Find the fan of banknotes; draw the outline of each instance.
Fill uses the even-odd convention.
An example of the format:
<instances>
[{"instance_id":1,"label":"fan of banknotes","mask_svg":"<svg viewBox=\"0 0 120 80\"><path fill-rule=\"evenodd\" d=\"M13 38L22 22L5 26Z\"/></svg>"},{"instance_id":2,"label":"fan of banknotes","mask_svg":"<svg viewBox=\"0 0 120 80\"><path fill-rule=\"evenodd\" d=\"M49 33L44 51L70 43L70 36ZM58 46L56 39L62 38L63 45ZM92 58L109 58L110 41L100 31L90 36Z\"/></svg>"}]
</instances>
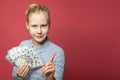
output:
<instances>
[{"instance_id":1,"label":"fan of banknotes","mask_svg":"<svg viewBox=\"0 0 120 80\"><path fill-rule=\"evenodd\" d=\"M16 66L16 67L20 67L21 65L29 62L30 64L30 68L36 68L41 66L39 65L43 63L43 62L41 57L39 53L38 55L38 52L33 48L31 48L18 46L16 47L14 47L8 51L8 54L6 55L6 59Z\"/></svg>"}]
</instances>

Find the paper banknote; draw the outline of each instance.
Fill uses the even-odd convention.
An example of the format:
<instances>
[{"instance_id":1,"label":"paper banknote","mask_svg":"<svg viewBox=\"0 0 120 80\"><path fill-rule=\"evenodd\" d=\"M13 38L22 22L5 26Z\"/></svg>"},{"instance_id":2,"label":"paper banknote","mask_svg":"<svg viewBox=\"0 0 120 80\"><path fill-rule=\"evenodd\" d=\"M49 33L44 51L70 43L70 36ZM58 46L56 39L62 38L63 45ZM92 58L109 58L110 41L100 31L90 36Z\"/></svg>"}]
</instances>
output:
<instances>
[{"instance_id":1,"label":"paper banknote","mask_svg":"<svg viewBox=\"0 0 120 80\"><path fill-rule=\"evenodd\" d=\"M13 47L13 48L9 50L6 56L6 58L9 62L13 64L17 67L20 67L21 65L29 62L30 64L30 68L33 68L40 67L40 64L44 63L43 62L40 54L33 48L24 47L16 46L18 47Z\"/></svg>"}]
</instances>

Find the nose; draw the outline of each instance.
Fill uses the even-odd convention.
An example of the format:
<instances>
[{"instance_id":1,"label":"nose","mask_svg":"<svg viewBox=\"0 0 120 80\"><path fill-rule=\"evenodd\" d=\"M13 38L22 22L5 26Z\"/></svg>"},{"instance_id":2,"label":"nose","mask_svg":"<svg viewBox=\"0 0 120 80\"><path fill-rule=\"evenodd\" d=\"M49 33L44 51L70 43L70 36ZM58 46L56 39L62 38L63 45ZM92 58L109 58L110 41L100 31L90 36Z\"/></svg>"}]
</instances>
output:
<instances>
[{"instance_id":1,"label":"nose","mask_svg":"<svg viewBox=\"0 0 120 80\"><path fill-rule=\"evenodd\" d=\"M41 27L38 27L37 29L37 33L40 33L38 34L42 33L42 31Z\"/></svg>"}]
</instances>

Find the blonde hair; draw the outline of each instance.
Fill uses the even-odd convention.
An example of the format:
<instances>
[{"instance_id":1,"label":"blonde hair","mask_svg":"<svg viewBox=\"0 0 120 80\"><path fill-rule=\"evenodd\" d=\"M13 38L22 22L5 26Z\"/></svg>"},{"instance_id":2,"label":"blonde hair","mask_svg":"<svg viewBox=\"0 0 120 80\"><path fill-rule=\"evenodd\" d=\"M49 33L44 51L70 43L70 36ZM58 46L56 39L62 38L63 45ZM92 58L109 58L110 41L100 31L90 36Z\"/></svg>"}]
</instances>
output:
<instances>
[{"instance_id":1,"label":"blonde hair","mask_svg":"<svg viewBox=\"0 0 120 80\"><path fill-rule=\"evenodd\" d=\"M29 22L29 18L32 13L35 13L42 12L48 16L48 23L50 26L50 14L48 8L46 6L37 4L31 4L27 7L29 8L26 10L26 20L28 24Z\"/></svg>"}]
</instances>

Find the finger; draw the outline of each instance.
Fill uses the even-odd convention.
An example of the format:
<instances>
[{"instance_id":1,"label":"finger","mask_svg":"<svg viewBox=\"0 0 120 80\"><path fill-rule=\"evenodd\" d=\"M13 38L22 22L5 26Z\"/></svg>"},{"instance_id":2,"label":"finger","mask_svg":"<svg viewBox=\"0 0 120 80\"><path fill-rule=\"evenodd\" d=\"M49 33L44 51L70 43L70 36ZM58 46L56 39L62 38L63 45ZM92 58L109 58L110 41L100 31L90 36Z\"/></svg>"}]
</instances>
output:
<instances>
[{"instance_id":1,"label":"finger","mask_svg":"<svg viewBox=\"0 0 120 80\"><path fill-rule=\"evenodd\" d=\"M42 73L43 71L46 67L47 66L43 66L41 69Z\"/></svg>"},{"instance_id":2,"label":"finger","mask_svg":"<svg viewBox=\"0 0 120 80\"><path fill-rule=\"evenodd\" d=\"M29 70L29 66L26 68L25 69L22 74L24 77L26 76Z\"/></svg>"},{"instance_id":3,"label":"finger","mask_svg":"<svg viewBox=\"0 0 120 80\"><path fill-rule=\"evenodd\" d=\"M27 72L26 71L30 70L29 69L29 64L27 64L23 71L23 74Z\"/></svg>"},{"instance_id":4,"label":"finger","mask_svg":"<svg viewBox=\"0 0 120 80\"><path fill-rule=\"evenodd\" d=\"M23 77L21 73L22 69L25 65L24 63L22 66L21 65L17 72L17 75L22 78Z\"/></svg>"},{"instance_id":5,"label":"finger","mask_svg":"<svg viewBox=\"0 0 120 80\"><path fill-rule=\"evenodd\" d=\"M54 52L50 58L48 62L48 63L52 63L54 58L56 54L56 52Z\"/></svg>"},{"instance_id":6,"label":"finger","mask_svg":"<svg viewBox=\"0 0 120 80\"><path fill-rule=\"evenodd\" d=\"M23 69L25 65L26 64L24 64L20 66L17 72L17 73L21 73L21 72Z\"/></svg>"},{"instance_id":7,"label":"finger","mask_svg":"<svg viewBox=\"0 0 120 80\"><path fill-rule=\"evenodd\" d=\"M42 70L44 70L46 67L51 66L52 66L52 63L47 63L43 65L41 69Z\"/></svg>"},{"instance_id":8,"label":"finger","mask_svg":"<svg viewBox=\"0 0 120 80\"><path fill-rule=\"evenodd\" d=\"M21 68L20 73L24 73L23 72L29 65L29 63L27 63Z\"/></svg>"},{"instance_id":9,"label":"finger","mask_svg":"<svg viewBox=\"0 0 120 80\"><path fill-rule=\"evenodd\" d=\"M49 69L53 69L52 68L54 69L54 65L52 64L48 64L48 65L42 68L41 70L43 73Z\"/></svg>"},{"instance_id":10,"label":"finger","mask_svg":"<svg viewBox=\"0 0 120 80\"><path fill-rule=\"evenodd\" d=\"M26 65L25 63L17 73L17 75L21 77L25 77L27 74L29 70L29 63L26 63Z\"/></svg>"},{"instance_id":11,"label":"finger","mask_svg":"<svg viewBox=\"0 0 120 80\"><path fill-rule=\"evenodd\" d=\"M43 75L44 73L45 75L49 73L54 73L55 72L55 68L53 64L52 66L47 69L43 71Z\"/></svg>"},{"instance_id":12,"label":"finger","mask_svg":"<svg viewBox=\"0 0 120 80\"><path fill-rule=\"evenodd\" d=\"M45 68L41 70L43 74L45 74L47 70L48 73L51 68L52 70L52 66L49 66L45 67Z\"/></svg>"},{"instance_id":13,"label":"finger","mask_svg":"<svg viewBox=\"0 0 120 80\"><path fill-rule=\"evenodd\" d=\"M22 74L24 71L29 65L29 63L25 63L27 64L22 65L18 71L19 74Z\"/></svg>"},{"instance_id":14,"label":"finger","mask_svg":"<svg viewBox=\"0 0 120 80\"><path fill-rule=\"evenodd\" d=\"M44 74L53 73L54 73L55 70L53 69L49 69L45 71Z\"/></svg>"},{"instance_id":15,"label":"finger","mask_svg":"<svg viewBox=\"0 0 120 80\"><path fill-rule=\"evenodd\" d=\"M44 64L39 65L42 67L46 65Z\"/></svg>"},{"instance_id":16,"label":"finger","mask_svg":"<svg viewBox=\"0 0 120 80\"><path fill-rule=\"evenodd\" d=\"M27 69L22 72L24 73L19 74L21 73L17 74L17 75L22 78L23 78L28 74L29 68L25 68Z\"/></svg>"},{"instance_id":17,"label":"finger","mask_svg":"<svg viewBox=\"0 0 120 80\"><path fill-rule=\"evenodd\" d=\"M52 66L50 65L48 66L46 66L41 69L42 71L52 68Z\"/></svg>"}]
</instances>

